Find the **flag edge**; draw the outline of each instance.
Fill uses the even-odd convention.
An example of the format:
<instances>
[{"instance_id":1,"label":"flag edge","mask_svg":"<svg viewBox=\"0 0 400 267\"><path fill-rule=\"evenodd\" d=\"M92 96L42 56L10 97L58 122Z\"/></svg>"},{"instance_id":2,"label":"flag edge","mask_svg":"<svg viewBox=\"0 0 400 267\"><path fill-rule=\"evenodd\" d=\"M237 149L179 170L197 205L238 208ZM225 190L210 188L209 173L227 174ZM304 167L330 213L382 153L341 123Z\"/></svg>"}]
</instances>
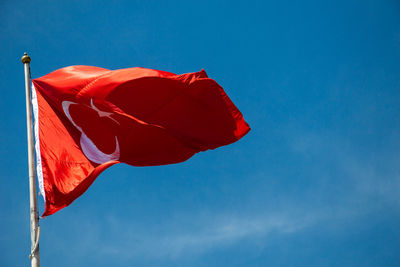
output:
<instances>
[{"instance_id":1,"label":"flag edge","mask_svg":"<svg viewBox=\"0 0 400 267\"><path fill-rule=\"evenodd\" d=\"M39 116L38 101L35 87L33 83L32 84L32 106L34 118L34 135L35 141L36 163L36 169L38 182L40 193L43 197L45 203L46 202L46 198L44 189L43 176L42 164L41 157L40 148L39 127Z\"/></svg>"}]
</instances>

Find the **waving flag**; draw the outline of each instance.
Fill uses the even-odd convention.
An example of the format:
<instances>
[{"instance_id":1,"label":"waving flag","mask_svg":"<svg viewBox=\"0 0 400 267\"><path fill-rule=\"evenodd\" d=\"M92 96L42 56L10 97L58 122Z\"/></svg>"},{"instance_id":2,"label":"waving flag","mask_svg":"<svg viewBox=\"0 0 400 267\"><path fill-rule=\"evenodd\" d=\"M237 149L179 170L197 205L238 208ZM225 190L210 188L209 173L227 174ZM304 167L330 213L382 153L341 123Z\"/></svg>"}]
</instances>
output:
<instances>
[{"instance_id":1,"label":"waving flag","mask_svg":"<svg viewBox=\"0 0 400 267\"><path fill-rule=\"evenodd\" d=\"M237 141L250 130L241 113L231 101L222 88L203 71L179 75L162 71L140 68L119 69L113 71L101 68L88 66L73 66L63 68L37 79L33 79L33 107L34 111L37 161L37 168L40 189L45 201L45 210L42 217L50 215L68 205L85 192L101 172L112 165L121 162L136 166L148 166L178 163L188 159L198 152L216 148Z\"/></svg>"}]
</instances>

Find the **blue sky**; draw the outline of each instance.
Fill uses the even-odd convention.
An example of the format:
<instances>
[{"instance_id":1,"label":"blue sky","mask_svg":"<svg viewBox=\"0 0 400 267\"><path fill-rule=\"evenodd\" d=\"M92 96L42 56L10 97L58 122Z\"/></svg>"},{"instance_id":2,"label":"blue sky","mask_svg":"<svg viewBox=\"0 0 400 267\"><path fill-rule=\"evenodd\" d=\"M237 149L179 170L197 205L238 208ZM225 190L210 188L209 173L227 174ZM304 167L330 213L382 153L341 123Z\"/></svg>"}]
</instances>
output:
<instances>
[{"instance_id":1,"label":"blue sky","mask_svg":"<svg viewBox=\"0 0 400 267\"><path fill-rule=\"evenodd\" d=\"M31 56L32 77L39 77L59 68L71 65L90 65L113 69L139 66L178 73L206 70L209 76L223 86L252 128L251 132L236 144L198 154L183 164L158 167L140 168L120 164L105 171L85 194L67 208L41 221L41 261L43 266L400 266L400 140L400 4L397 0L385 1L170 1L5 1L0 2L0 85L2 96L0 100L0 230L0 266L28 266L30 243L25 107L23 66L19 59L26 50ZM39 210L43 212L43 200L39 198Z\"/></svg>"}]
</instances>

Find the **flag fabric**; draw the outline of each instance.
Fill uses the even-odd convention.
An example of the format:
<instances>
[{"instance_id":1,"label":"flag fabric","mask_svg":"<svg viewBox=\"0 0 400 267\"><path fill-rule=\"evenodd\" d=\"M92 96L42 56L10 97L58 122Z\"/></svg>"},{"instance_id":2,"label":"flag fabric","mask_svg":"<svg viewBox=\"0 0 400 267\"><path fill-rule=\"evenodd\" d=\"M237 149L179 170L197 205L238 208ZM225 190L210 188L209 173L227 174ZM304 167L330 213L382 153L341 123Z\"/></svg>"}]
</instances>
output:
<instances>
[{"instance_id":1,"label":"flag fabric","mask_svg":"<svg viewBox=\"0 0 400 267\"><path fill-rule=\"evenodd\" d=\"M38 79L33 79L32 98L35 121L35 132L37 160L37 169L40 190L45 200L45 210L42 217L50 215L67 206L86 191L100 173L110 166L121 162L135 166L151 166L183 162L198 152L216 148L237 141L250 130L241 113L228 97L221 86L207 76L204 70L198 72L179 75L162 71L140 68L133 68L114 70L88 66L72 66L57 70Z\"/></svg>"}]
</instances>

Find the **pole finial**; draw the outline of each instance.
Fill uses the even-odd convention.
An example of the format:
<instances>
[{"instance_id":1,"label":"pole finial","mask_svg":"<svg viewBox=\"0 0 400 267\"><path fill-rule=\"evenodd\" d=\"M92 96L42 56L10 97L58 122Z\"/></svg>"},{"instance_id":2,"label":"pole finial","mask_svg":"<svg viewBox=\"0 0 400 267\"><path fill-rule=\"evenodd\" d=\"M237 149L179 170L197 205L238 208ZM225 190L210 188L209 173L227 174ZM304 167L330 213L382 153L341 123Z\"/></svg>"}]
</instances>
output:
<instances>
[{"instance_id":1,"label":"pole finial","mask_svg":"<svg viewBox=\"0 0 400 267\"><path fill-rule=\"evenodd\" d=\"M25 52L23 58L22 56L21 60L23 64L28 63L32 62L31 61L31 59L28 55L27 52Z\"/></svg>"}]
</instances>

